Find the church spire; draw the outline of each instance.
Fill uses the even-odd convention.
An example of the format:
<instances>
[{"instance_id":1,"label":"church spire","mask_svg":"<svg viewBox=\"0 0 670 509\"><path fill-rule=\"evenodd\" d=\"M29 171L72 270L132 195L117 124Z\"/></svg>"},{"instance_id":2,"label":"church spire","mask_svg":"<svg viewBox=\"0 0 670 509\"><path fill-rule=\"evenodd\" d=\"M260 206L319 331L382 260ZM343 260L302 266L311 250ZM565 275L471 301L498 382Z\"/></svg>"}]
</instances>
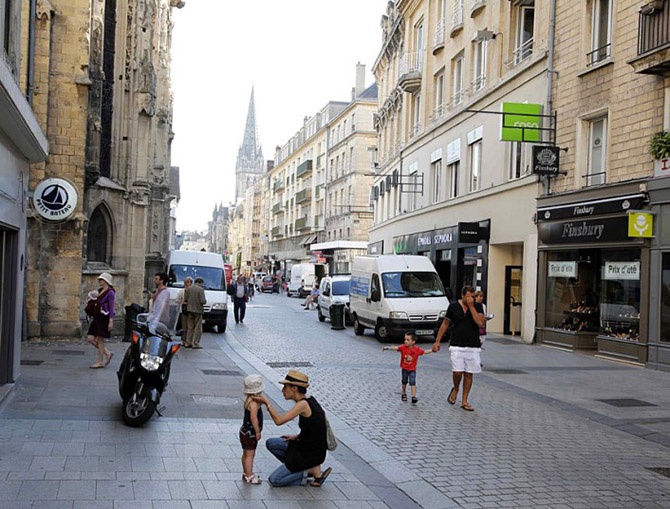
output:
<instances>
[{"instance_id":1,"label":"church spire","mask_svg":"<svg viewBox=\"0 0 670 509\"><path fill-rule=\"evenodd\" d=\"M243 140L238 152L236 168L236 186L235 195L236 201L245 195L246 189L252 185L262 175L263 169L263 159L262 150L258 138L255 114L254 86L252 86Z\"/></svg>"}]
</instances>

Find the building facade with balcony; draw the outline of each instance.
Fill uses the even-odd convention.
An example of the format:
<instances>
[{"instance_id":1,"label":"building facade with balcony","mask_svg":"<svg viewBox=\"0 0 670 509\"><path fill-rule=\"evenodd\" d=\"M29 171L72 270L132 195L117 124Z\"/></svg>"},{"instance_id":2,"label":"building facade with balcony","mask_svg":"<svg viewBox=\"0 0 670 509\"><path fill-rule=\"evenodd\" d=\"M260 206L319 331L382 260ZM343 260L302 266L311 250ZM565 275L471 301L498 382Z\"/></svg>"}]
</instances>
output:
<instances>
[{"instance_id":1,"label":"building facade with balcony","mask_svg":"<svg viewBox=\"0 0 670 509\"><path fill-rule=\"evenodd\" d=\"M373 68L379 89L379 108L375 119L378 133L377 174L373 182L374 224L370 232L370 252L420 254L430 256L448 292L456 298L465 284L483 289L488 309L496 315L488 330L520 335L524 341L532 342L535 332L535 312L537 232L533 219L536 211L535 199L539 191L538 178L531 172L531 139L520 137L515 141L501 141L502 103L537 103L542 113L550 111L548 70L549 33L549 2L486 0L440 0L408 1L400 0L390 3L382 19L383 45ZM549 118L537 117L537 141L549 142L551 130Z\"/></svg>"},{"instance_id":2,"label":"building facade with balcony","mask_svg":"<svg viewBox=\"0 0 670 509\"><path fill-rule=\"evenodd\" d=\"M558 117L557 144L568 150L562 154L560 167L564 174L549 181L538 199L539 266L538 307L538 341L567 348L596 350L599 354L656 368L670 369L670 237L667 221L670 182L665 163L655 165L649 152L652 134L669 129L670 112L668 90L670 34L670 3L653 2L601 0L582 3L577 7L556 1L556 33L579 35L573 38L557 38L555 49L555 79L551 94Z\"/></svg>"}]
</instances>

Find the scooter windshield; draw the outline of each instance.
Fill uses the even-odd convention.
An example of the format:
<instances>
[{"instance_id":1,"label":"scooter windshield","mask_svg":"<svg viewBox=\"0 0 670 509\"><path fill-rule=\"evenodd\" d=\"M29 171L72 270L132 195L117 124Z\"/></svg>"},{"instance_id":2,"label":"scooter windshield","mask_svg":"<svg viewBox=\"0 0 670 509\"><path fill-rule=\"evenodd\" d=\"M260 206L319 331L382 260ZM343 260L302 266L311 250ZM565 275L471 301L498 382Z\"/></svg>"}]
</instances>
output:
<instances>
[{"instance_id":1,"label":"scooter windshield","mask_svg":"<svg viewBox=\"0 0 670 509\"><path fill-rule=\"evenodd\" d=\"M162 339L157 336L150 335L146 338L141 350L142 352L153 356L164 357L167 355L168 350L170 346L170 342Z\"/></svg>"}]
</instances>

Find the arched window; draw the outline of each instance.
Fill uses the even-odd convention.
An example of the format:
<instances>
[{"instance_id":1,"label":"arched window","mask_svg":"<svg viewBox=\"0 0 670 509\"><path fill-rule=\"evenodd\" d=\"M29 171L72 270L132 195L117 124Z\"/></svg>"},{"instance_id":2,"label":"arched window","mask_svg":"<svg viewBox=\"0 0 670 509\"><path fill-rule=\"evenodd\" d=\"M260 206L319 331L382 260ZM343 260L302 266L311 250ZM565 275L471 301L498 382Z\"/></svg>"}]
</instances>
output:
<instances>
[{"instance_id":1,"label":"arched window","mask_svg":"<svg viewBox=\"0 0 670 509\"><path fill-rule=\"evenodd\" d=\"M87 260L90 262L102 262L111 265L111 230L109 218L107 213L101 205L95 209L90 218L88 226L87 245Z\"/></svg>"}]
</instances>

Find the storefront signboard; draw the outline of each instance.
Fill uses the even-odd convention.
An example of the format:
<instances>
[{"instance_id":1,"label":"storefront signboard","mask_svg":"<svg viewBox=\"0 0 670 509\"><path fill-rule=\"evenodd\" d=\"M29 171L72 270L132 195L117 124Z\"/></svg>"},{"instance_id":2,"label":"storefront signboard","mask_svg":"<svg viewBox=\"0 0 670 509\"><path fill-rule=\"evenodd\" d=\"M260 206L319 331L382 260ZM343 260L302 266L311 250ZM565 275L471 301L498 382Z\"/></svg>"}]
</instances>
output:
<instances>
[{"instance_id":1,"label":"storefront signboard","mask_svg":"<svg viewBox=\"0 0 670 509\"><path fill-rule=\"evenodd\" d=\"M537 218L538 222L560 219L571 218L582 218L606 214L625 213L631 210L640 209L645 199L645 195L641 194L632 195L573 203L569 204L564 204L551 207L542 207L538 208Z\"/></svg>"},{"instance_id":2,"label":"storefront signboard","mask_svg":"<svg viewBox=\"0 0 670 509\"><path fill-rule=\"evenodd\" d=\"M538 224L538 234L540 242L547 244L571 244L594 243L627 241L628 220L627 216L619 216L619 217L596 219L598 220L573 220Z\"/></svg>"},{"instance_id":3,"label":"storefront signboard","mask_svg":"<svg viewBox=\"0 0 670 509\"><path fill-rule=\"evenodd\" d=\"M560 148L555 146L551 146L533 145L532 150L532 172L539 175L558 175L560 162Z\"/></svg>"},{"instance_id":4,"label":"storefront signboard","mask_svg":"<svg viewBox=\"0 0 670 509\"><path fill-rule=\"evenodd\" d=\"M38 183L33 192L33 206L38 215L43 219L50 222L61 222L66 220L74 214L78 201L78 196L77 191L73 184L67 180L60 178L49 178Z\"/></svg>"},{"instance_id":5,"label":"storefront signboard","mask_svg":"<svg viewBox=\"0 0 670 509\"><path fill-rule=\"evenodd\" d=\"M556 277L569 278L577 278L577 261L549 261L548 264L547 277L558 278Z\"/></svg>"},{"instance_id":6,"label":"storefront signboard","mask_svg":"<svg viewBox=\"0 0 670 509\"><path fill-rule=\"evenodd\" d=\"M636 238L651 238L653 235L653 214L648 212L636 211L629 211L628 220L628 236Z\"/></svg>"},{"instance_id":7,"label":"storefront signboard","mask_svg":"<svg viewBox=\"0 0 670 509\"><path fill-rule=\"evenodd\" d=\"M620 262L612 262L604 261L602 279L607 280L640 280L640 261Z\"/></svg>"},{"instance_id":8,"label":"storefront signboard","mask_svg":"<svg viewBox=\"0 0 670 509\"><path fill-rule=\"evenodd\" d=\"M501 141L536 142L540 141L542 104L514 103L502 103L502 114Z\"/></svg>"}]
</instances>

